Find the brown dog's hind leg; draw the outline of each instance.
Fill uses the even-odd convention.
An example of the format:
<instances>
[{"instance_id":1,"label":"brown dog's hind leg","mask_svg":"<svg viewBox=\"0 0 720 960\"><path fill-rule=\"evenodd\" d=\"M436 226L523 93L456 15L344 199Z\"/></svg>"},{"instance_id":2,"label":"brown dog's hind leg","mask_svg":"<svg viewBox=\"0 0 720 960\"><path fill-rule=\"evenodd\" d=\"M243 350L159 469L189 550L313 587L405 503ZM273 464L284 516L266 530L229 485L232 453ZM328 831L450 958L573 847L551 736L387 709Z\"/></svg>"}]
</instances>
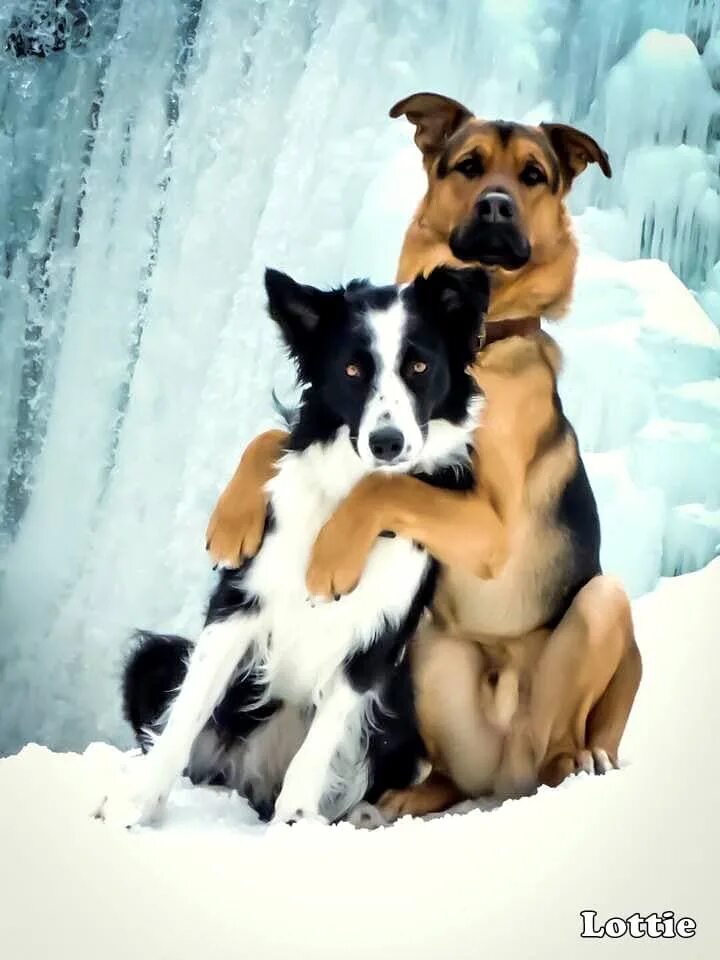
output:
<instances>
[{"instance_id":1,"label":"brown dog's hind leg","mask_svg":"<svg viewBox=\"0 0 720 960\"><path fill-rule=\"evenodd\" d=\"M629 630L628 645L621 661L607 688L588 716L586 737L588 748L592 750L603 749L607 752L613 765L617 766L618 749L642 675L642 661L632 628L632 622L629 620Z\"/></svg>"},{"instance_id":2,"label":"brown dog's hind leg","mask_svg":"<svg viewBox=\"0 0 720 960\"><path fill-rule=\"evenodd\" d=\"M581 770L600 773L616 765L619 744L640 679L640 659L634 639L629 601L622 586L611 577L597 576L580 591L562 620L550 637L536 667L531 696L531 719L534 741L541 768L540 782L554 784L570 773Z\"/></svg>"}]
</instances>

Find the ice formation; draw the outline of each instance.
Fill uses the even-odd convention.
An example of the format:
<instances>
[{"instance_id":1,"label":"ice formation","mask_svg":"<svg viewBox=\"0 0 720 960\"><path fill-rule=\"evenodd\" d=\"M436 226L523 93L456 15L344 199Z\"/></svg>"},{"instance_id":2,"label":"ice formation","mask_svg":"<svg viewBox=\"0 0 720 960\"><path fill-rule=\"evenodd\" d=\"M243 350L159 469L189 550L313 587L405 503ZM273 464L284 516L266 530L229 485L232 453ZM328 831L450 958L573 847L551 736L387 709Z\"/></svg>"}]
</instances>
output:
<instances>
[{"instance_id":1,"label":"ice formation","mask_svg":"<svg viewBox=\"0 0 720 960\"><path fill-rule=\"evenodd\" d=\"M322 284L364 273L379 281L391 278L405 225L422 189L422 173L408 126L385 117L392 101L416 89L437 89L456 96L487 116L572 121L594 133L610 151L616 177L609 182L589 171L579 182L572 202L584 251L572 315L558 333L568 356L562 396L579 433L600 503L606 568L619 573L635 595L651 587L659 575L698 568L716 552L720 538L720 334L720 198L720 2L716 0L497 0L447 5L436 0L155 0L8 0L0 10L0 254L0 552L0 694L4 706L0 751L31 739L76 748L92 737L122 739L115 683L124 637L133 625L195 630L210 576L201 543L208 511L247 440L269 419L271 388L287 389L290 375L263 314L259 278L266 263Z\"/></svg>"}]
</instances>

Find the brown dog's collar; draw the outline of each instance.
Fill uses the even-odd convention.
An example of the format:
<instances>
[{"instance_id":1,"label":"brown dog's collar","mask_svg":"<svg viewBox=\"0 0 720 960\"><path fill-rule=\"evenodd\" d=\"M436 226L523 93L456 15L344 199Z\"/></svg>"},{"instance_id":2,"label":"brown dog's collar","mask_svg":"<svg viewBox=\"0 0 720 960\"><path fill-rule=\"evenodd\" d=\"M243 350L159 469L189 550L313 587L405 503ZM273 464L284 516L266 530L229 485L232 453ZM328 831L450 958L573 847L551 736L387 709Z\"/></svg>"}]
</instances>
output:
<instances>
[{"instance_id":1,"label":"brown dog's collar","mask_svg":"<svg viewBox=\"0 0 720 960\"><path fill-rule=\"evenodd\" d=\"M526 336L541 330L540 317L527 317L486 322L483 333L479 339L479 349L482 349L490 344L500 340L515 336Z\"/></svg>"}]
</instances>

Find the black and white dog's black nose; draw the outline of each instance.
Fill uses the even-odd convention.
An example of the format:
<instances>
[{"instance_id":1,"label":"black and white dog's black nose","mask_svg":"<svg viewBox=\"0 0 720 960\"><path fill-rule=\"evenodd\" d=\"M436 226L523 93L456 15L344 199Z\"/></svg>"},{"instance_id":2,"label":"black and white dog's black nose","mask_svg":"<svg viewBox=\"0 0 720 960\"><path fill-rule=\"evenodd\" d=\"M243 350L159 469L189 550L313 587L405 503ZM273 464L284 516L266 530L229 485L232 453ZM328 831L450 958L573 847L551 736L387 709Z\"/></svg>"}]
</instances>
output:
<instances>
[{"instance_id":1,"label":"black and white dog's black nose","mask_svg":"<svg viewBox=\"0 0 720 960\"><path fill-rule=\"evenodd\" d=\"M395 427L383 427L372 432L369 437L369 444L371 453L378 461L391 462L397 459L403 451L405 444L405 439L403 433Z\"/></svg>"}]
</instances>

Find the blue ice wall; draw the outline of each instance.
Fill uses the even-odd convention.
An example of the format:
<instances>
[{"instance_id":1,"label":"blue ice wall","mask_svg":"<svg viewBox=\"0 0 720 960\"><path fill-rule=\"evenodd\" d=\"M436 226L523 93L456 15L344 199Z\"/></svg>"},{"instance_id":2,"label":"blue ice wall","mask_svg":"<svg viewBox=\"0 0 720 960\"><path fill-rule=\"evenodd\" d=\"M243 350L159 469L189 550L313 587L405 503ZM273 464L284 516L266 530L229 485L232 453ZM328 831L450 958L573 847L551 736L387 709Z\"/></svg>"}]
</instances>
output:
<instances>
[{"instance_id":1,"label":"blue ice wall","mask_svg":"<svg viewBox=\"0 0 720 960\"><path fill-rule=\"evenodd\" d=\"M578 186L572 205L594 250L623 261L646 255L665 260L709 313L720 319L718 160L720 61L720 3L707 0L477 0L471 3L409 0L5 0L0 9L0 747L11 751L28 739L77 748L95 737L123 740L116 688L125 637L133 626L197 629L209 578L202 540L207 514L247 440L268 420L271 387L288 388L289 374L262 313L259 279L267 263L320 283L369 273L379 281L391 279L404 228L422 188L422 174L407 124L387 119L389 105L416 89L436 89L464 100L483 116L575 121L595 133L610 150L617 175L610 184L589 172ZM717 547L717 478L707 476L683 498L684 478L675 500L658 508L653 551L642 551L622 573L633 590L647 587L662 571L672 509L696 505L703 512L693 551L673 555L671 572L704 563ZM712 339L684 353L679 385L717 377L717 352ZM628 513L611 514L618 488L601 484L601 510L609 517L608 556L622 558ZM581 439L586 449L599 450L614 409L606 401L596 420L585 415ZM653 475L629 471L626 503L641 504L655 496ZM711 387L701 390L707 426L719 410ZM655 445L659 471L678 449ZM586 411L576 390L570 409L581 420Z\"/></svg>"}]
</instances>

